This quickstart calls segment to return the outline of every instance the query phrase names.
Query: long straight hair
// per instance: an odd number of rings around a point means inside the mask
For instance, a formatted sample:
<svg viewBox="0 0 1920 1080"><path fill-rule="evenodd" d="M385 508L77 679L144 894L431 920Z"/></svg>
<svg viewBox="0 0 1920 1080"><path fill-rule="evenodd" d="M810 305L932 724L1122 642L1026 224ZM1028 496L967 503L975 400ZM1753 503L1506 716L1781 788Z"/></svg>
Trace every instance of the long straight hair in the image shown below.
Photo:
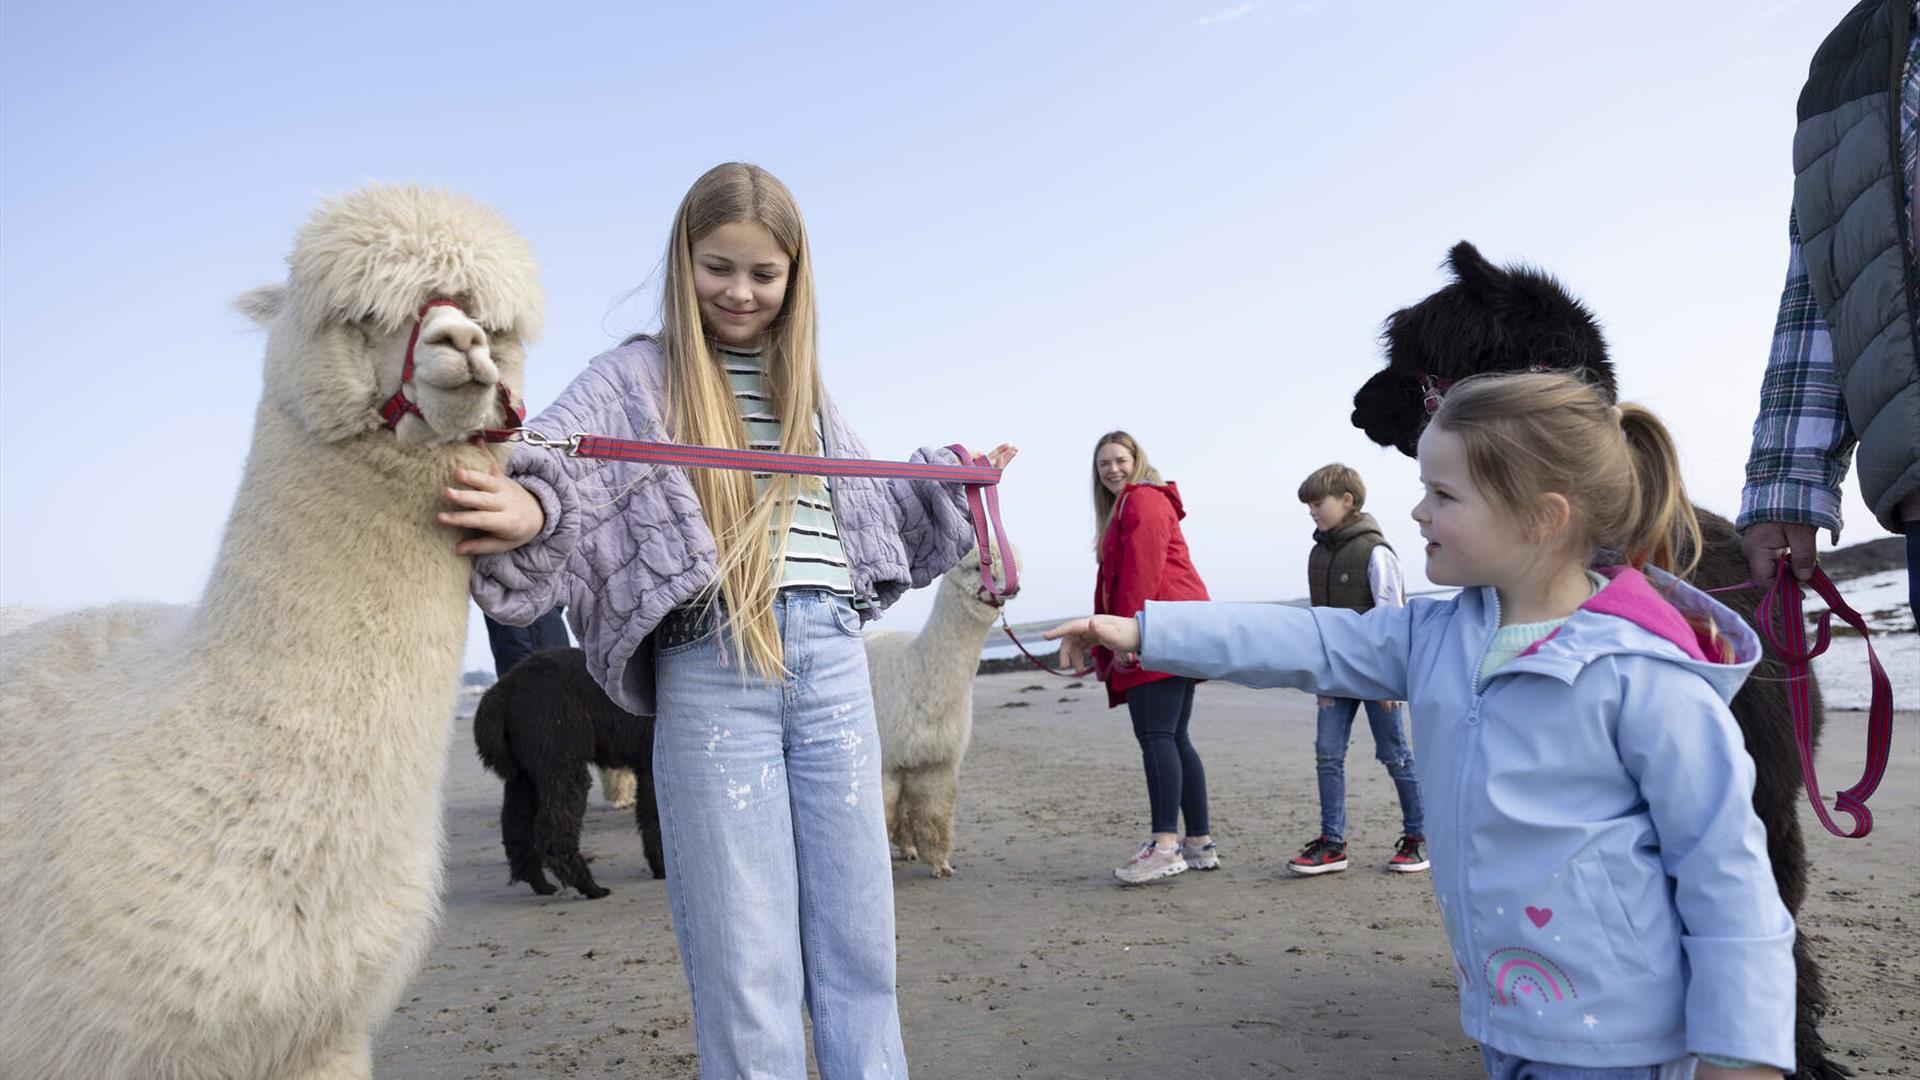
<svg viewBox="0 0 1920 1080"><path fill-rule="evenodd" d="M1115 444L1125 447L1133 458L1133 467L1128 483L1162 483L1161 476L1149 463L1137 440L1124 430L1114 430L1100 437L1093 451L1091 464L1093 505L1095 518L1094 549L1098 553L1118 502L1118 496L1107 490L1100 478L1097 461L1100 452L1106 445Z"/></svg>
<svg viewBox="0 0 1920 1080"><path fill-rule="evenodd" d="M695 181L676 212L667 251L662 302L662 341L667 357L666 381L669 433L676 442L743 450L749 443L733 389L702 320L694 283L693 245L722 225L745 222L764 226L792 262L783 305L766 333L762 352L785 453L817 455L820 451L814 420L823 398L818 372L815 304L810 252L803 220L790 191L775 177L755 164L723 163ZM773 603L796 500L803 493L821 489L818 477L775 476L758 497L751 473L694 468L689 475L718 551L718 567L705 598L725 603L727 632L735 655L745 656L768 680L787 673Z"/></svg>

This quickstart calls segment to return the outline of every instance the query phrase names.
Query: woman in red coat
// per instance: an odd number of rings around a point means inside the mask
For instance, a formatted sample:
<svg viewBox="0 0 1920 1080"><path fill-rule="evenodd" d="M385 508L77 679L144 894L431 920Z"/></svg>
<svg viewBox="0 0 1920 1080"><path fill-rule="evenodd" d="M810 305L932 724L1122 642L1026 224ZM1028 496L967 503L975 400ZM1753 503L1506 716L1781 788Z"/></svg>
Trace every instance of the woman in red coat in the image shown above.
<svg viewBox="0 0 1920 1080"><path fill-rule="evenodd" d="M1142 751L1152 817L1152 837L1128 863L1113 871L1123 883L1136 884L1163 879L1190 869L1212 870L1220 864L1209 832L1203 765L1187 734L1197 680L1141 669L1096 648L1095 663L1107 687L1110 707L1127 704ZM1123 430L1106 434L1097 442L1092 466L1099 566L1095 612L1133 617L1148 600L1207 600L1210 596L1192 563L1179 523L1184 513L1176 485L1162 482L1136 441ZM1187 826L1184 841L1177 828L1182 815Z"/></svg>

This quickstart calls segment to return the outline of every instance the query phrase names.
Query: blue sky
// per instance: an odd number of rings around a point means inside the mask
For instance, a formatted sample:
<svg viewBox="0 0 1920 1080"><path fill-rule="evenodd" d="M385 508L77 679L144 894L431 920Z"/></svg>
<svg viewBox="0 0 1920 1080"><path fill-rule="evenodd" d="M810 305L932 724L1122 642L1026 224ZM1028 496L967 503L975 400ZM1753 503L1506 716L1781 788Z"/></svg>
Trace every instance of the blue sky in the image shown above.
<svg viewBox="0 0 1920 1080"><path fill-rule="evenodd" d="M806 213L815 247L826 380L876 452L900 458L924 443L1015 441L1024 451L1003 485L1007 523L1028 565L1017 620L1084 610L1093 580L1088 464L1098 434L1126 427L1184 492L1195 560L1218 598L1269 599L1299 595L1311 526L1292 492L1307 471L1337 458L1368 477L1370 502L1420 588L1413 463L1369 443L1346 422L1351 393L1378 365L1381 318L1442 284L1437 265L1454 240L1550 269L1591 305L1606 326L1625 396L1652 405L1677 430L1696 500L1732 512L1784 267L1793 105L1812 50L1848 2L1320 2L901 5L830 4L270 5L30 5L0 4L0 530L0 602L62 607L128 598L191 602L203 585L247 448L263 339L226 305L242 289L280 277L292 233L320 197L373 179L450 186L496 205L526 233L542 260L550 328L529 359L528 400L544 404L595 353L654 322L656 273L671 213L692 178L722 159L754 160L784 177ZM1848 484L1848 543L1882 535ZM887 624L917 625L929 597L904 600Z"/></svg>

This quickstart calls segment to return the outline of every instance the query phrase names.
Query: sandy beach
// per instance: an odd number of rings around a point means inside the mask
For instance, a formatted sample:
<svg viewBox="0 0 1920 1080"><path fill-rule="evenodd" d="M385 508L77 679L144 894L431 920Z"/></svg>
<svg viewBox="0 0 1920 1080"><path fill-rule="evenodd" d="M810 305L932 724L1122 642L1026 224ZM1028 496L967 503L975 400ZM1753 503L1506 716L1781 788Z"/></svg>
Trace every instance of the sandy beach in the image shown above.
<svg viewBox="0 0 1920 1080"><path fill-rule="evenodd" d="M1426 875L1381 872L1399 825L1391 788L1361 724L1349 762L1352 871L1313 879L1290 877L1281 865L1316 828L1310 696L1203 684L1195 707L1194 738L1205 759L1224 869L1127 890L1109 876L1145 832L1145 789L1124 711L1108 711L1097 684L1077 686L1035 674L1003 674L977 680L975 738L963 775L956 879L932 880L919 865L896 863L901 1010L915 1077L1272 1077L1478 1078L1478 1048L1458 1030L1455 985ZM523 885L509 886L497 830L500 784L476 762L464 714L449 748L447 910L432 955L376 1044L376 1074L389 1078L517 1076L695 1077L688 1001L669 922L665 884L649 879L630 814L594 801L584 830L599 881L615 891L603 900L537 897ZM1909 944L1920 917L1913 860L1920 826L1920 714L1906 710L1896 720L1894 759L1874 802L1878 828L1862 842L1829 837L1806 812L1815 881L1803 922L1814 933L1836 1003L1826 1034L1862 1076L1920 1075L1920 963ZM1862 757L1864 717L1834 713L1822 752L1829 787L1853 782Z"/></svg>

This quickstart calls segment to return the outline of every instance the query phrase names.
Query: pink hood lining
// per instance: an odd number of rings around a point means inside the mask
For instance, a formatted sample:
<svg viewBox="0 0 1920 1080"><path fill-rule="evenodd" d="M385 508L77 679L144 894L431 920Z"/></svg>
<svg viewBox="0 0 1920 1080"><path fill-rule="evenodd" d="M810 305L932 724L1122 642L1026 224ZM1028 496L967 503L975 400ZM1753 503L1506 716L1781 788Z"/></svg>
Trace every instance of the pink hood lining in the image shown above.
<svg viewBox="0 0 1920 1080"><path fill-rule="evenodd" d="M1629 565L1594 568L1594 572L1610 579L1609 584L1591 597L1579 610L1622 618L1681 649L1690 659L1703 662L1724 662L1713 658L1707 653L1705 632L1688 622L1684 615L1660 594L1644 574ZM1554 632L1529 646L1520 656L1532 655L1560 632L1557 627Z"/></svg>

